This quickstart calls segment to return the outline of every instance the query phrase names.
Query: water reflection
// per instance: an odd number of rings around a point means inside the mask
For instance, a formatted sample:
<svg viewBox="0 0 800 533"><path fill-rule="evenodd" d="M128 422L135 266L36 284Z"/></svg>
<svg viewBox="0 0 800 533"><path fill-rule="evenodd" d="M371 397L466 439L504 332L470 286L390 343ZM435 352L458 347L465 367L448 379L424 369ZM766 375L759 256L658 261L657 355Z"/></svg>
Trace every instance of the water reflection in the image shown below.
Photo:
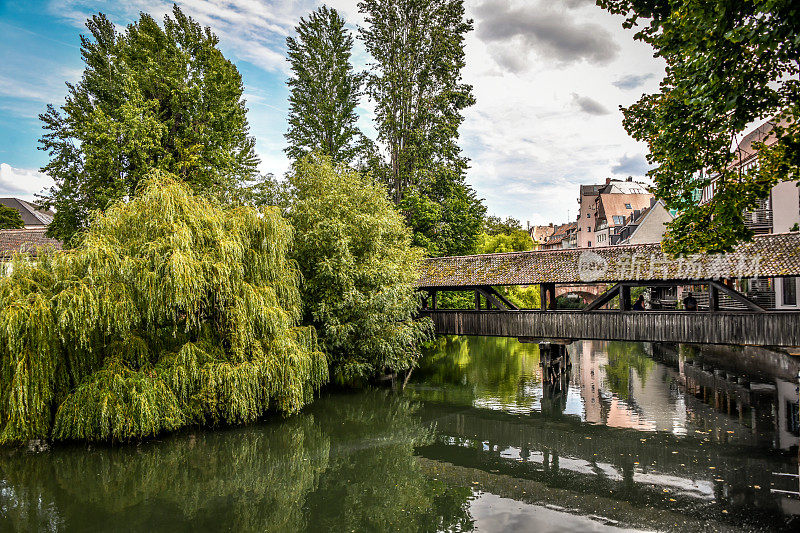
<svg viewBox="0 0 800 533"><path fill-rule="evenodd" d="M372 391L361 394L336 396L335 401L320 400L315 409L295 417L253 427L178 435L160 442L110 448L61 447L42 454L6 450L0 458L0 530L5 531L154 531L304 531L364 531L469 529L472 521L467 512L472 490L466 486L451 486L426 476L414 458L414 448L432 441L433 432L415 416L416 405L384 391Z"/></svg>
<svg viewBox="0 0 800 533"><path fill-rule="evenodd" d="M424 458L505 475L517 485L522 479L549 488L567 489L570 493L589 494L634 506L635 511L613 504L605 516L614 520L643 527L672 528L665 523L636 521L647 513L661 514L689 527L707 527L715 519L749 529L791 527L797 501L788 494L770 491L782 484L787 492L797 491L797 433L790 430L797 399L797 386L779 377L777 370L748 378L729 361L728 369L702 352L681 347L630 343L576 343L565 349L571 364L554 364L554 347L540 349L506 339L480 338L449 338L436 348L459 354L458 365L425 364L410 395L426 399L425 414L437 420L437 442L420 449ZM471 379L477 369L501 362L496 353L511 342L511 361L521 360L520 353L529 354L528 366L512 365L525 371L499 373L510 378L496 389ZM577 514L598 513L589 506L590 498L583 497L575 506ZM785 377L795 363L789 358L777 362ZM436 383L448 393L430 390L430 383ZM541 501L547 504L558 503L545 496ZM536 401L518 401L526 395Z"/></svg>
<svg viewBox="0 0 800 533"><path fill-rule="evenodd" d="M300 415L242 428L187 432L155 442L113 447L60 446L39 455L22 450L0 450L0 531L493 531L512 528L536 531L608 530L797 530L800 501L790 493L798 491L796 374L800 364L786 355L662 345L582 342L565 347L518 343L514 338L438 338L403 394L382 390L326 394Z"/></svg>

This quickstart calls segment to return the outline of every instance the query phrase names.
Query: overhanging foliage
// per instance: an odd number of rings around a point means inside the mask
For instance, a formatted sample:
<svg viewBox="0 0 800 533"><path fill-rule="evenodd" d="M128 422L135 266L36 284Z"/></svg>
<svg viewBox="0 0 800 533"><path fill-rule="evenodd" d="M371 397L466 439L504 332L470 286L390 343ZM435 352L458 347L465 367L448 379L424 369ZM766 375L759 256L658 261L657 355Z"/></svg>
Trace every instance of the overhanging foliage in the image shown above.
<svg viewBox="0 0 800 533"><path fill-rule="evenodd" d="M187 185L164 173L152 172L132 201L120 202L95 218L76 249L43 256L36 265L23 255L14 259L12 273L0 280L0 444L37 438L119 440L149 436L190 424L242 423L253 421L272 408L285 413L297 412L327 379L326 357L317 349L314 329L297 327L301 316L298 272L287 256L293 233L276 208L225 208L191 193Z"/></svg>

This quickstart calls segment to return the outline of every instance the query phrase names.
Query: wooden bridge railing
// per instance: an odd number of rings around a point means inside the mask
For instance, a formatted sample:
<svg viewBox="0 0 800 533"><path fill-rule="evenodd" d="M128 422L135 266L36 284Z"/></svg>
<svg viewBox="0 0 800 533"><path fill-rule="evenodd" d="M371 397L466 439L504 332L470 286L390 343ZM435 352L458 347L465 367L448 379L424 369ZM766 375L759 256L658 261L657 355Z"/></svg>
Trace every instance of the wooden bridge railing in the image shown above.
<svg viewBox="0 0 800 533"><path fill-rule="evenodd" d="M800 346L800 312L779 312L758 313L721 311L713 313L670 311L621 312L601 311L580 312L568 311L520 311L424 310L420 313L433 319L437 334L502 336L538 339L589 340L607 340L772 346Z"/></svg>

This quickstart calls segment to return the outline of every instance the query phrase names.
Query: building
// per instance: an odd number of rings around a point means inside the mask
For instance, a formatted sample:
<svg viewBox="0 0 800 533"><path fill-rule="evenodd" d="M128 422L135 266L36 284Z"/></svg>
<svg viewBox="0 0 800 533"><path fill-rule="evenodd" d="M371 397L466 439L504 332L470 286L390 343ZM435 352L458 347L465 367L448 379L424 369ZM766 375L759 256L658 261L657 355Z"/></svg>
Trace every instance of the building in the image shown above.
<svg viewBox="0 0 800 533"><path fill-rule="evenodd" d="M0 198L0 204L13 209L19 212L24 224L24 229L37 229L46 228L53 220L54 213L41 210L34 205L26 201L16 198Z"/></svg>
<svg viewBox="0 0 800 533"><path fill-rule="evenodd" d="M19 252L28 253L35 256L40 249L52 248L53 249L61 249L62 243L55 239L48 238L46 235L46 227L42 228L22 229L6 229L0 230L0 263L10 260L14 254Z"/></svg>
<svg viewBox="0 0 800 533"><path fill-rule="evenodd" d="M591 247L595 244L594 239L594 224L596 208L596 200L601 189L606 185L581 185L578 201L580 206L577 221L576 237L577 247ZM611 180L606 180L607 185Z"/></svg>
<svg viewBox="0 0 800 533"><path fill-rule="evenodd" d="M673 217L666 208L662 200L655 200L654 197L651 201L651 206L640 211L636 209L633 214L626 219L626 223L617 233L616 238L612 240L611 244L641 244L652 243L661 241L666 230L666 225L673 220Z"/></svg>
<svg viewBox="0 0 800 533"><path fill-rule="evenodd" d="M577 222L570 222L572 223L563 224L555 227L553 234L546 238L544 242L541 244L540 249L556 249L575 248L577 245Z"/></svg>
<svg viewBox="0 0 800 533"><path fill-rule="evenodd" d="M626 218L634 214L636 210L642 211L649 206L653 196L648 190L646 184L633 181L631 177L626 180L613 180L609 178L604 184L596 185L581 185L579 201L580 207L577 222L578 226L575 239L578 247L587 247L608 246L612 244L611 236L617 234L619 228L624 225Z"/></svg>
<svg viewBox="0 0 800 533"><path fill-rule="evenodd" d="M546 241L548 237L552 236L555 231L554 223L551 223L547 225L537 225L529 226L528 230L534 243L538 244L542 244Z"/></svg>
<svg viewBox="0 0 800 533"><path fill-rule="evenodd" d="M780 182L772 188L768 197L762 199L757 208L744 214L746 224L755 234L783 233L795 230L800 224L800 190L795 182ZM729 169L745 172L758 166L758 152L753 145L761 141L768 146L776 142L776 137L771 135L776 121L769 120L745 135L734 150L735 158ZM781 309L800 309L800 279L794 277L774 278L773 286L775 307ZM700 203L708 202L714 197L717 182L714 180L701 191Z"/></svg>
<svg viewBox="0 0 800 533"><path fill-rule="evenodd" d="M54 213L38 209L34 204L17 198L0 198L0 204L18 211L24 224L24 228L16 229L0 229L0 264L9 261L16 252L28 253L35 257L39 250L46 249L61 249L62 243L46 236L47 227L52 222Z"/></svg>

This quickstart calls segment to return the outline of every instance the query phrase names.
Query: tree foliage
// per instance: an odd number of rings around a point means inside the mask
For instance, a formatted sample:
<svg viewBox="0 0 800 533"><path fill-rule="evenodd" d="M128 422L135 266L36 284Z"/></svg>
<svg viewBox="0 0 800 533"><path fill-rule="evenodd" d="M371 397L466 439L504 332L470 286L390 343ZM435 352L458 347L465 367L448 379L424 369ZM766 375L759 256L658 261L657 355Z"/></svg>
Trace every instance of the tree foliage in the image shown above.
<svg viewBox="0 0 800 533"><path fill-rule="evenodd" d="M432 329L430 321L414 319L420 303L414 289L418 264L423 252L411 245L412 236L402 217L391 203L384 187L364 180L358 173L343 166L333 166L329 159L321 156L311 156L298 162L290 176L293 197L288 213L295 231L294 256L303 275L303 298L306 323L314 325L330 361L332 375L343 382L372 377L379 373L404 370L413 366L419 354L419 344L428 338Z"/></svg>
<svg viewBox="0 0 800 533"><path fill-rule="evenodd" d="M55 185L42 198L45 207L54 207L57 212L48 234L68 243L74 234L86 228L92 211L105 209L116 200L132 196L143 178L153 169L170 172L187 182L197 191L210 191L221 196L228 195L238 182L254 177L257 160L247 121L241 76L235 66L217 49L218 39L209 28L203 28L175 6L172 17L166 15L162 29L151 16L144 13L121 34L104 14L93 16L86 24L90 37L81 36L81 51L85 66L81 80L76 85L69 85L65 104L59 109L51 104L40 117L46 132L40 141L41 149L49 152L50 160L41 170L55 180Z"/></svg>
<svg viewBox="0 0 800 533"><path fill-rule="evenodd" d="M0 229L18 229L24 227L24 222L21 217L20 213L16 209L0 204Z"/></svg>
<svg viewBox="0 0 800 533"><path fill-rule="evenodd" d="M311 328L296 327L301 317L299 273L287 256L292 231L276 209L222 208L210 200L193 195L187 185L156 170L141 183L139 194L129 201L116 202L104 213L98 213L75 249L42 256L36 265L21 255L14 260L12 273L0 280L0 442L17 442L35 438L118 440L150 436L189 424L243 423L253 421L272 408L289 414L300 409L327 379L327 366Z"/></svg>
<svg viewBox="0 0 800 533"><path fill-rule="evenodd" d="M368 24L359 33L372 60L367 78L367 93L375 103L376 129L386 158L377 153L371 158L372 172L386 183L393 200L400 206L415 234L415 244L422 246L432 255L449 255L472 252L485 209L471 188L463 181L468 162L458 147L458 129L463 121L463 110L475 103L471 86L462 82L461 71L465 65L464 37L472 28L472 21L465 18L463 0L362 0L358 5Z"/></svg>
<svg viewBox="0 0 800 533"><path fill-rule="evenodd" d="M335 9L323 6L309 15L308 20L301 18L296 30L298 39L290 37L286 40L292 75L288 82L290 90L289 130L286 135L289 145L285 151L295 161L312 152L322 153L330 157L334 163L349 163L355 158L362 136L356 125L358 117L355 110L359 102L364 75L354 72L350 60L354 38L345 27L345 21Z"/></svg>
<svg viewBox="0 0 800 533"><path fill-rule="evenodd" d="M522 231L524 230L520 221L510 216L504 220L499 217L490 215L485 218L483 229L485 233L491 236L502 234L509 235L515 234L515 232Z"/></svg>
<svg viewBox="0 0 800 533"><path fill-rule="evenodd" d="M669 208L679 210L679 214L670 225L664 243L665 249L675 253L728 250L740 240L751 238L752 233L744 224L743 211L755 208L759 199L767 197L776 182L800 179L800 87L798 57L800 53L800 5L792 0L745 0L714 2L690 0L599 0L598 4L612 12L626 16L624 26L630 28L644 22L634 37L653 46L657 55L667 62L667 71L658 93L644 96L635 104L623 110L625 128L634 138L648 142L650 151L649 160L657 166L648 173L656 183L656 196L663 198ZM744 171L735 163L736 155L731 149L738 135L755 121L772 117L777 126L774 131L777 141L769 148L761 147L758 170ZM710 202L698 205L695 191L709 185L716 177L715 195Z"/></svg>

